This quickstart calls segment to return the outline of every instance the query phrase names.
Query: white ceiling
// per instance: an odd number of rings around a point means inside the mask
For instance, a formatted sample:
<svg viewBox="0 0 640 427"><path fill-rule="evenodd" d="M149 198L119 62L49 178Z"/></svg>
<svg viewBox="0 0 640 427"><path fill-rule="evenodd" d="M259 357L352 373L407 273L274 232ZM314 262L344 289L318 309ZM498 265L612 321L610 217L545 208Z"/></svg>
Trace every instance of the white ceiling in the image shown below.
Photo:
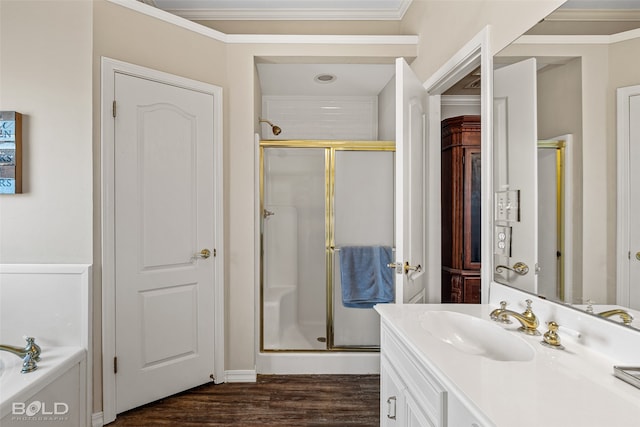
<svg viewBox="0 0 640 427"><path fill-rule="evenodd" d="M316 96L376 96L382 90L395 74L395 68L393 64L276 64L258 63L257 68L263 95L293 96L297 95ZM332 83L318 83L313 79L320 74L331 74L337 77Z"/></svg>

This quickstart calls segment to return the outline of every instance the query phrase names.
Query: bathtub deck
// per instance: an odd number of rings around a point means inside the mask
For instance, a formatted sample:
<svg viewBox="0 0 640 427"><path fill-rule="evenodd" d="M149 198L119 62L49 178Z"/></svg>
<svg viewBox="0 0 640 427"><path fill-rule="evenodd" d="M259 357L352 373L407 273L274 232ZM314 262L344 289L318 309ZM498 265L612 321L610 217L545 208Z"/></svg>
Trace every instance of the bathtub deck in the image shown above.
<svg viewBox="0 0 640 427"><path fill-rule="evenodd" d="M259 375L257 383L232 383L216 385L208 384L121 414L111 426L117 427L126 426L303 426L379 426L379 375Z"/></svg>

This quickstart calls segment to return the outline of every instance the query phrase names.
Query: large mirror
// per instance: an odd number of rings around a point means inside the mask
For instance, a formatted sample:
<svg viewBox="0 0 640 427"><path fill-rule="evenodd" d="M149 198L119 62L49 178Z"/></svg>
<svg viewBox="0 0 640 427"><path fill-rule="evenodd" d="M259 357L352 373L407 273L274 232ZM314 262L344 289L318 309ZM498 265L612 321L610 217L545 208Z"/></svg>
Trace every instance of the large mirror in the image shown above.
<svg viewBox="0 0 640 427"><path fill-rule="evenodd" d="M494 231L493 238L494 280L540 296L606 317L615 322L640 329L640 220L640 109L640 1L586 1L570 0L494 57Z"/></svg>

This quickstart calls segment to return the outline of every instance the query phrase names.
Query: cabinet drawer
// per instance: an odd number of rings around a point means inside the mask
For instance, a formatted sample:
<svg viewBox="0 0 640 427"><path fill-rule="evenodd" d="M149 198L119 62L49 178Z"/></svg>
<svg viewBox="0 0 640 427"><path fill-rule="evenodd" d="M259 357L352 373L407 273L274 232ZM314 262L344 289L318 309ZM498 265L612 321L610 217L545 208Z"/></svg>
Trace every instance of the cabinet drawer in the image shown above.
<svg viewBox="0 0 640 427"><path fill-rule="evenodd" d="M447 425L447 391L420 363L410 352L402 342L383 326L381 337L381 352L405 383L408 394L433 426L443 427Z"/></svg>

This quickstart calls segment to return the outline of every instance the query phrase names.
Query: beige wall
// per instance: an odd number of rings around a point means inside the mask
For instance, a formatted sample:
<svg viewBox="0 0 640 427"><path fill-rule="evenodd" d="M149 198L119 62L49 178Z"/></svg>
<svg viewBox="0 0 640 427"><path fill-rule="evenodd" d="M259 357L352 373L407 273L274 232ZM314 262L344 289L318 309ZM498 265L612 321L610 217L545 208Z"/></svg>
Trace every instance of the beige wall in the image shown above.
<svg viewBox="0 0 640 427"><path fill-rule="evenodd" d="M564 2L564 0L414 0L403 20L401 30L406 34L420 34L420 43L418 57L412 64L412 68L422 80L426 80L471 39L487 25L491 25L491 38L492 54L497 53Z"/></svg>
<svg viewBox="0 0 640 427"><path fill-rule="evenodd" d="M332 34L347 35L396 35L401 34L400 21L313 21L309 20L299 21L235 21L196 21L198 23L226 34L293 34L302 35L312 34L314 35L321 34L334 35Z"/></svg>
<svg viewBox="0 0 640 427"><path fill-rule="evenodd" d="M42 1L2 0L0 4L1 18L0 108L26 113L25 195L0 198L0 262L94 263L94 410L101 410L101 298L100 113L100 57L105 56L221 86L224 91L225 236L226 342L226 370L254 369L257 330L255 308L257 259L255 252L257 241L255 222L255 172L253 134L256 128L256 83L254 61L256 56L285 58L314 57L350 61L378 59L389 61L398 56L414 57L420 53L417 69L424 80L488 22L494 24L498 45L524 31L559 1L430 2L427 10L437 15L420 15L401 23L402 32L421 35L419 52L412 46L326 45L225 44L105 1ZM527 5L525 14L510 3ZM416 0L414 7L423 12L421 0Z"/></svg>
<svg viewBox="0 0 640 427"><path fill-rule="evenodd" d="M566 200L567 206L574 210L575 214L572 219L572 227L576 230L581 230L582 224L582 170L581 166L582 162L582 63L580 58L576 58L561 66L550 66L542 69L538 74L537 85L538 139L549 139L571 133L573 137L571 150L572 156L567 158L567 162L571 162L573 174L570 178L572 198ZM565 258L565 268L571 269L573 283L583 284L582 275L582 257L576 256L569 258ZM578 232L573 235L572 248L575 253L582 253L582 233ZM573 294L574 300L569 302L582 303L582 286L577 286ZM544 225L540 224L540 230L544 230Z"/></svg>
<svg viewBox="0 0 640 427"><path fill-rule="evenodd" d="M92 6L91 2L61 1L4 1L0 2L0 110L14 110L23 114L23 167L23 195L0 195L0 263L92 263L92 197L91 90Z"/></svg>
<svg viewBox="0 0 640 427"><path fill-rule="evenodd" d="M616 88L640 84L640 33L638 37L630 40L616 43L610 45L609 53L610 71L610 87L614 92Z"/></svg>

